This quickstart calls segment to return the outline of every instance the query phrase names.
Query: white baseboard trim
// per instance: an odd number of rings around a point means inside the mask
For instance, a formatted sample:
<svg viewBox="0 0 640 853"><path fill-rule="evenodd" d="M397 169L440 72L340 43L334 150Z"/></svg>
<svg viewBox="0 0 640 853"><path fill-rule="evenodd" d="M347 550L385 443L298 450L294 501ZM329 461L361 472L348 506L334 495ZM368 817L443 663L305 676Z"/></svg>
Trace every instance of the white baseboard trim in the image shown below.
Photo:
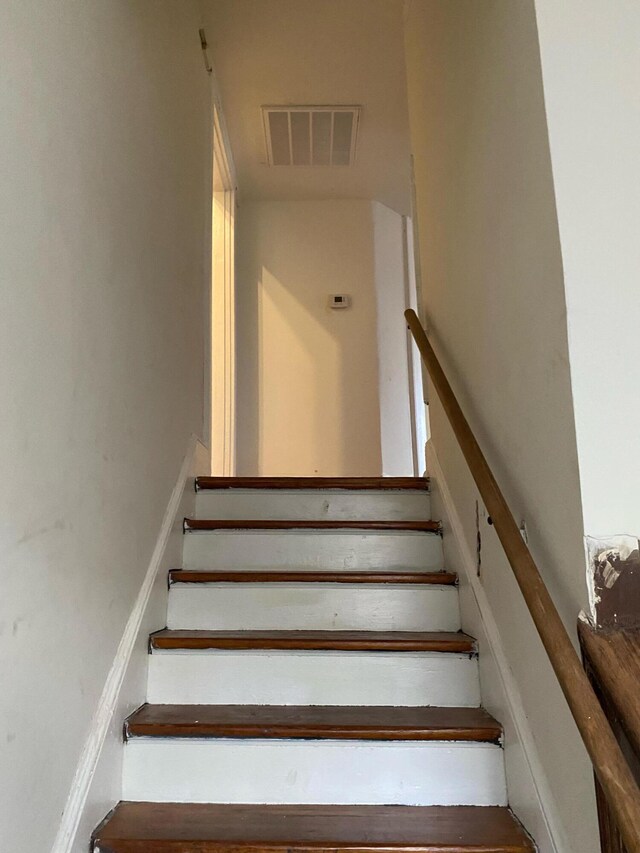
<svg viewBox="0 0 640 853"><path fill-rule="evenodd" d="M206 458L207 452L199 438L192 433L181 468L166 509L155 546L144 579L125 628L95 712L78 764L51 853L71 853L94 776L118 703L121 690L152 590L154 586L180 505L187 480L192 475L194 464L198 458Z"/></svg>
<svg viewBox="0 0 640 853"><path fill-rule="evenodd" d="M477 576L475 555L471 552L464 533L464 528L449 488L433 442L427 442L428 452L428 473L439 489L442 503L468 583L471 589L478 609L489 647L499 677L504 699L511 716L532 783L531 787L536 800L536 806L542 818L536 834L536 839L539 849L559 853L569 848L564 844L565 832L555 808L552 794L538 752L517 682L514 677L505 652L500 633L492 608L483 586ZM541 827L546 838L539 837Z"/></svg>

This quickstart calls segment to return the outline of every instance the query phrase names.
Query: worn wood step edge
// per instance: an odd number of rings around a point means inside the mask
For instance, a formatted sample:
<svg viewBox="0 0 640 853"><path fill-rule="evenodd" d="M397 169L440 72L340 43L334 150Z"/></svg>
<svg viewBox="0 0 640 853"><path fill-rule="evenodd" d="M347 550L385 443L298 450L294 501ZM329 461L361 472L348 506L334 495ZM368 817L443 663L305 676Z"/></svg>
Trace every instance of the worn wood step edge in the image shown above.
<svg viewBox="0 0 640 853"><path fill-rule="evenodd" d="M92 847L95 853L187 853L294 853L336 853L343 850L352 853L511 853L534 853L535 845L509 809L500 807L456 806L437 807L385 806L267 806L176 803L136 803L120 802L93 833Z"/></svg>
<svg viewBox="0 0 640 853"><path fill-rule="evenodd" d="M635 752L640 754L640 711L637 700L638 683L640 678L640 629L596 629L584 619L578 619L578 634L588 672L591 676L595 675L596 686L601 694L599 697L607 706L611 706Z"/></svg>
<svg viewBox="0 0 640 853"><path fill-rule="evenodd" d="M124 732L125 740L141 737L168 738L206 738L297 739L416 741L446 741L500 743L502 727L489 713L479 708L328 706L192 705L160 705L144 704L125 721Z"/></svg>
<svg viewBox="0 0 640 853"><path fill-rule="evenodd" d="M150 651L164 649L238 649L357 651L413 651L476 654L476 640L461 632L387 632L341 631L236 631L177 630L164 629L150 635Z"/></svg>
<svg viewBox="0 0 640 853"><path fill-rule="evenodd" d="M365 571L252 571L194 570L174 569L169 572L169 584L236 583L326 583L334 584L439 585L454 586L457 582L457 575L451 572L441 571L437 572Z"/></svg>
<svg viewBox="0 0 640 853"><path fill-rule="evenodd" d="M373 521L351 520L243 520L217 519L204 519L184 518L184 532L222 530L307 530L311 531L320 530L396 531L400 532L407 531L431 533L441 533L441 524L437 521L399 521L381 520Z"/></svg>
<svg viewBox="0 0 640 853"><path fill-rule="evenodd" d="M394 490L427 492L429 488L429 478L393 477L357 477L353 478L345 477L218 477L200 476L195 479L195 491L234 489L257 490L324 490L385 491Z"/></svg>

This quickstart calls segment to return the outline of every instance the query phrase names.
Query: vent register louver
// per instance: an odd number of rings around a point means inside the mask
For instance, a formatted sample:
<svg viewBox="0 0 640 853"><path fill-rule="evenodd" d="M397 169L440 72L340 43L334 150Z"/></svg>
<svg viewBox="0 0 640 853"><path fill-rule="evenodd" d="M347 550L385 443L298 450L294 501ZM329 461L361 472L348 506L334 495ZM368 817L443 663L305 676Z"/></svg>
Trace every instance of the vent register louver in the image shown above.
<svg viewBox="0 0 640 853"><path fill-rule="evenodd" d="M262 110L268 161L270 166L350 166L354 162L356 139L361 108L355 106L264 106Z"/></svg>

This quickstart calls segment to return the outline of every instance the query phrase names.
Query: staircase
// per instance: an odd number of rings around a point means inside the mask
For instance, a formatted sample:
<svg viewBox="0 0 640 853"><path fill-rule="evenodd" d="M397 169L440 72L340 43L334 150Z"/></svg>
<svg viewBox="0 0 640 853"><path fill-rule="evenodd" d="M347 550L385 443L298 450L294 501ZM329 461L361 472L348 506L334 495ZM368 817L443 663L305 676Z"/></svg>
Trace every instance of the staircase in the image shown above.
<svg viewBox="0 0 640 853"><path fill-rule="evenodd" d="M481 708L475 640L461 632L456 576L444 570L439 525L430 520L428 483L420 479L258 479L198 478L195 518L185 520L183 569L170 572L167 628L150 636L148 702L125 721L124 799L95 831L92 850L107 853L256 853L260 851L410 851L414 853L523 853L536 848L508 808L500 724Z"/></svg>

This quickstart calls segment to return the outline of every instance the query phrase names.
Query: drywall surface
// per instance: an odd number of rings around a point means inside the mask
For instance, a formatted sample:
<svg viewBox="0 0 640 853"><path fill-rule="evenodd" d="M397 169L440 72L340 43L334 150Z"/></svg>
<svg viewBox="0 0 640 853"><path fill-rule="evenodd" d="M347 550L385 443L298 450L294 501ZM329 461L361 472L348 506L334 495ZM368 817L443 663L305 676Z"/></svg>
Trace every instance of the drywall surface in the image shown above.
<svg viewBox="0 0 640 853"><path fill-rule="evenodd" d="M536 0L544 89L564 269L569 331L569 347L576 422L585 534L595 537L640 533L640 502L638 498L640 459L637 452L640 372L640 242L637 235L640 218L640 113L637 106L640 83L640 5L632 0L597 2Z"/></svg>
<svg viewBox="0 0 640 853"><path fill-rule="evenodd" d="M410 166L406 90L403 61L402 0L214 0L201 0L227 118L239 183L240 205L247 199L316 200L331 198L376 198L398 212L409 213ZM358 134L356 159L351 168L320 169L316 167L267 168L261 105L323 105L336 104L364 106Z"/></svg>
<svg viewBox="0 0 640 853"><path fill-rule="evenodd" d="M145 574L191 433L201 433L203 416L203 320L209 157L209 86L198 43L198 17L191 2L129 2L7 0L0 9L0 33L3 73L0 81L2 192L0 199L0 467L4 481L0 496L0 684L0 799L0 849L16 853L51 849L83 744L125 626ZM106 801L120 792L116 759L102 789Z"/></svg>
<svg viewBox="0 0 640 853"><path fill-rule="evenodd" d="M51 853L86 853L88 840L95 828L122 795L122 772L125 743L122 736L124 720L137 708L146 701L149 663L149 634L167 625L167 576L170 569L182 564L184 517L191 517L195 509L195 476L211 468L211 451L192 436L166 510L146 574L131 612L96 710L70 792L61 824Z"/></svg>
<svg viewBox="0 0 640 853"><path fill-rule="evenodd" d="M380 433L372 210L370 202L357 200L285 201L243 203L238 213L237 310L237 339L241 342L237 355L237 470L239 475L375 475L381 472ZM351 308L335 310L328 307L329 294L344 293L352 298Z"/></svg>
<svg viewBox="0 0 640 853"><path fill-rule="evenodd" d="M573 638L578 611L587 604L582 541L582 514L569 368L562 264L556 216L533 2L490 0L479 4L456 0L421 0L407 3L406 40L409 98L424 306L432 340L453 387L517 519L526 521L530 547ZM545 778L561 823L559 847L564 853L595 853L599 845L590 765L491 527L480 507L481 578L541 756ZM471 554L476 552L476 492L438 399L432 391L430 410L431 434ZM525 815L529 804L515 801L516 810ZM512 791L525 789L514 781Z"/></svg>
<svg viewBox="0 0 640 853"><path fill-rule="evenodd" d="M373 206L374 249L374 268L377 309L377 330L382 468L383 476L411 476L414 472L410 399L411 388L409 370L409 354L404 310L408 307L407 290L408 261L402 217L384 205L374 201Z"/></svg>
<svg viewBox="0 0 640 853"><path fill-rule="evenodd" d="M482 690L482 705L502 724L505 767L509 785L509 802L516 810L520 819L535 840L539 853L559 853L566 848L565 833L541 763L539 753L517 683L510 668L494 610L488 598L483 579L477 575L477 555L470 548L433 444L428 442L428 457L431 485L432 515L442 521L444 533L443 540L445 565L457 573L461 622L464 631L474 637L478 645L478 660ZM514 599L517 615L526 622L525 604L516 591ZM539 642L533 626L529 624L526 638L535 644ZM506 593L514 595L515 582L510 578ZM496 553L500 546L494 539L490 543Z"/></svg>

